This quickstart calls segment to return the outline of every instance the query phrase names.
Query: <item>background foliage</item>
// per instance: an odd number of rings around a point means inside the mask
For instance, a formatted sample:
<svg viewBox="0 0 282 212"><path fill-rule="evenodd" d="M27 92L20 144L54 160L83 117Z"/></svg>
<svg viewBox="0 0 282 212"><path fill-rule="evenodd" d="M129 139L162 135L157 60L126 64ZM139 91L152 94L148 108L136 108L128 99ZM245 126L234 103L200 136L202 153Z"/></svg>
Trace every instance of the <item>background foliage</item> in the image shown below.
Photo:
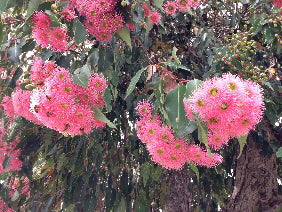
<svg viewBox="0 0 282 212"><path fill-rule="evenodd" d="M68 1L12 0L1 0L0 6L1 16L0 28L1 60L1 68L4 68L8 77L0 80L1 97L11 94L16 85L16 81L29 69L32 60L39 56L44 60L56 61L59 65L70 69L77 84L87 86L87 77L90 72L102 73L107 77L109 85L105 94L106 107L102 112L114 125L108 126L102 130L95 130L90 134L82 136L66 137L55 131L34 124L22 118L17 118L9 130L8 142L18 135L22 138L18 146L22 151L20 159L24 162L20 171L1 174L1 198L8 202L10 207L16 209L36 211L158 211L164 209L170 190L167 179L172 172L153 163L147 151L137 138L134 124L137 118L135 110L136 103L143 99L150 99L162 117L164 122L171 125L178 137L186 137L199 143L197 123L185 119L182 98L189 95L204 79L230 72L260 83L264 90L266 106L265 119L270 121L274 130L281 131L275 124L281 116L281 86L280 82L281 70L281 10L266 0L217 1L213 0L205 1L199 8L183 13L179 12L174 16L165 15L162 7L164 0L154 0L146 3L162 12L163 16L160 25L152 25L144 15L141 0L120 1L118 8L124 16L126 23L135 24L134 32L125 27L107 42L99 42L87 33L79 17L67 23L60 19L59 14L50 8L52 4L57 4L59 12L66 5ZM239 151L239 145L235 139L221 153L224 157L224 162L217 167L211 169L189 165L184 167L191 179L188 186L192 196L192 204L195 211L216 211L225 207L225 202L231 195L234 176L233 166ZM76 46L63 54L39 47L31 36L31 15L36 10L45 11L52 19L53 26L67 24L71 45ZM265 154L276 154L281 163L281 150L279 141L275 139L268 143L267 133L262 126L258 126L256 134ZM8 185L15 176L27 176L30 181L30 195L14 196L10 199ZM1 113L3 123L8 123L7 118ZM281 167L277 167L281 176Z"/></svg>

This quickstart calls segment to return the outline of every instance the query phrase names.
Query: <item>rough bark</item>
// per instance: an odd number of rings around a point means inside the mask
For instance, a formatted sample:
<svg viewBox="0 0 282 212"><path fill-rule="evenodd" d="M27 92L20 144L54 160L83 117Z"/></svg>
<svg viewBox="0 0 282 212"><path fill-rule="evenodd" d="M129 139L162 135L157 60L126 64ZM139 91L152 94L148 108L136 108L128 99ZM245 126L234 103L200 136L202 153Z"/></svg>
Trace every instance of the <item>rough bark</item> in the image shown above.
<svg viewBox="0 0 282 212"><path fill-rule="evenodd" d="M262 147L256 143L254 133L248 136L247 144L244 148L243 154L237 161L235 171L235 178L234 183L233 192L231 196L228 200L225 211L229 212L251 212L255 211L260 212L275 212L277 208L281 202L281 198L278 194L277 171L276 157L275 154L270 155L265 155L262 151Z"/></svg>
<svg viewBox="0 0 282 212"><path fill-rule="evenodd" d="M191 176L189 176L189 172L186 170L183 170L179 171L173 171L169 176L169 180L168 185L170 194L169 195L168 200L165 207L165 212L187 212L191 211L191 204L192 198L190 193L188 189L189 179L190 181Z"/></svg>

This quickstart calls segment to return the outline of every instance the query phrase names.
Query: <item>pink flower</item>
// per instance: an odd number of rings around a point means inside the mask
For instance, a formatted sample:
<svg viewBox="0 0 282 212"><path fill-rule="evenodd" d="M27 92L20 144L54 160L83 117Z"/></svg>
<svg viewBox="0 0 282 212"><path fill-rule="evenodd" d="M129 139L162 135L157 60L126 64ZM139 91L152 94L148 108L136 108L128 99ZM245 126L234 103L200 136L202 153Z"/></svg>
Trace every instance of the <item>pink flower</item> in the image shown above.
<svg viewBox="0 0 282 212"><path fill-rule="evenodd" d="M273 0L273 5L280 8L282 7L282 1L280 0Z"/></svg>
<svg viewBox="0 0 282 212"><path fill-rule="evenodd" d="M51 27L51 20L48 15L41 11L37 11L32 17L32 23L34 24L34 28L38 29L47 30Z"/></svg>
<svg viewBox="0 0 282 212"><path fill-rule="evenodd" d="M32 32L33 37L38 45L39 45L44 48L47 48L49 45L49 34L50 30L49 29L43 30L39 28L34 28Z"/></svg>
<svg viewBox="0 0 282 212"><path fill-rule="evenodd" d="M145 2L144 4L143 2L142 7L144 11L144 15L145 17L149 16L151 12L150 9L149 4L148 6Z"/></svg>
<svg viewBox="0 0 282 212"><path fill-rule="evenodd" d="M130 31L134 31L135 27L135 25L133 24L126 24L126 25Z"/></svg>
<svg viewBox="0 0 282 212"><path fill-rule="evenodd" d="M6 205L6 203L2 200L0 198L0 211L1 211L5 212L3 211L8 212L16 212L14 210L8 207L8 205Z"/></svg>
<svg viewBox="0 0 282 212"><path fill-rule="evenodd" d="M76 18L74 11L70 9L68 7L64 9L61 13L62 17L68 22L74 19L75 18Z"/></svg>
<svg viewBox="0 0 282 212"><path fill-rule="evenodd" d="M168 2L164 5L164 9L166 13L166 14L171 15L175 15L177 10L177 6L176 6L175 2Z"/></svg>
<svg viewBox="0 0 282 212"><path fill-rule="evenodd" d="M136 109L139 115L143 118L148 119L152 118L152 106L150 102L149 101L145 101L145 100L143 101L138 103Z"/></svg>
<svg viewBox="0 0 282 212"><path fill-rule="evenodd" d="M186 117L190 120L194 120L193 110L192 109L191 105L188 100L184 98L183 100L184 108L186 113Z"/></svg>
<svg viewBox="0 0 282 212"><path fill-rule="evenodd" d="M151 13L149 17L151 22L156 25L160 22L161 16L161 14L159 12L155 11Z"/></svg>
<svg viewBox="0 0 282 212"><path fill-rule="evenodd" d="M67 30L65 28L59 27L54 27L50 32L50 38L49 40L50 44L50 48L55 51L61 52L65 52L68 48L67 38L68 40Z"/></svg>
<svg viewBox="0 0 282 212"><path fill-rule="evenodd" d="M187 10L190 6L190 0L176 0L176 4L178 9L183 12L187 11Z"/></svg>
<svg viewBox="0 0 282 212"><path fill-rule="evenodd" d="M11 119L15 118L17 116L15 112L12 100L12 98L8 96L5 96L2 101L1 104L1 105L4 109L5 112L7 116Z"/></svg>

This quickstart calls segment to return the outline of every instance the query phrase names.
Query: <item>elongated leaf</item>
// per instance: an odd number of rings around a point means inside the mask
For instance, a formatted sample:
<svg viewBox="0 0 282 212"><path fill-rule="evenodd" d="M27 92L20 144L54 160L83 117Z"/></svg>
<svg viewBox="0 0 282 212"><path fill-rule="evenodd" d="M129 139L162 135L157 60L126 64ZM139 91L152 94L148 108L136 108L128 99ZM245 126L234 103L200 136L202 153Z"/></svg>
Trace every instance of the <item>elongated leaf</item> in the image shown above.
<svg viewBox="0 0 282 212"><path fill-rule="evenodd" d="M112 96L110 88L108 87L105 91L104 95L104 99L106 106L107 111L110 112L111 112L112 108L111 102L112 100Z"/></svg>
<svg viewBox="0 0 282 212"><path fill-rule="evenodd" d="M212 157L210 149L208 143L208 129L200 119L196 117L196 121L198 126L198 138L200 141L200 142L204 144L206 148L209 155L210 156Z"/></svg>
<svg viewBox="0 0 282 212"><path fill-rule="evenodd" d="M124 197L122 197L119 205L117 209L117 212L122 212L126 211L126 201Z"/></svg>
<svg viewBox="0 0 282 212"><path fill-rule="evenodd" d="M183 98L186 91L186 87L183 85L179 85L174 89L170 91L167 95L166 101L165 103L165 107L168 114L168 117L170 121L170 123L175 132L178 132L180 128L188 123L187 118L186 120L183 102Z"/></svg>
<svg viewBox="0 0 282 212"><path fill-rule="evenodd" d="M28 5L27 14L28 18L36 9L37 11L39 4L40 6L41 0L30 0Z"/></svg>
<svg viewBox="0 0 282 212"><path fill-rule="evenodd" d="M3 41L3 29L4 27L2 22L0 19L0 48L1 50L1 46Z"/></svg>
<svg viewBox="0 0 282 212"><path fill-rule="evenodd" d="M179 59L176 54L176 52L179 50L175 47L173 47L172 54L173 59L177 62L175 63L181 64L180 60Z"/></svg>
<svg viewBox="0 0 282 212"><path fill-rule="evenodd" d="M162 10L163 10L163 4L164 0L153 0L154 5L158 8Z"/></svg>
<svg viewBox="0 0 282 212"><path fill-rule="evenodd" d="M142 165L141 170L140 172L143 179L144 186L146 186L148 180L150 176L151 169L151 165L147 162Z"/></svg>
<svg viewBox="0 0 282 212"><path fill-rule="evenodd" d="M107 124L109 127L117 129L116 128L116 126L108 119L107 118L101 111L102 110L96 109L95 112L95 116L94 114L95 119L96 119Z"/></svg>
<svg viewBox="0 0 282 212"><path fill-rule="evenodd" d="M77 19L75 19L73 23L73 27L74 37L75 43L78 44L84 41L85 41L86 37L86 31L82 23Z"/></svg>
<svg viewBox="0 0 282 212"><path fill-rule="evenodd" d="M132 79L127 89L126 95L124 99L126 99L132 92L134 90L137 83L138 82L141 75L147 68L147 67L140 69Z"/></svg>
<svg viewBox="0 0 282 212"><path fill-rule="evenodd" d="M194 121L190 121L188 120L187 124L183 125L179 130L177 133L177 137L180 138L182 138L188 134L192 133L193 132L197 129L197 123Z"/></svg>
<svg viewBox="0 0 282 212"><path fill-rule="evenodd" d="M276 155L279 159L280 158L282 157L282 147L280 147L276 153Z"/></svg>
<svg viewBox="0 0 282 212"><path fill-rule="evenodd" d="M127 27L124 27L122 28L118 31L116 33L121 39L125 41L132 51L132 46L131 42L130 31Z"/></svg>
<svg viewBox="0 0 282 212"><path fill-rule="evenodd" d="M248 134L242 136L238 138L237 137L240 147L240 151L238 156L237 159L241 156L242 152L244 147L247 142L247 140Z"/></svg>
<svg viewBox="0 0 282 212"><path fill-rule="evenodd" d="M172 62L164 62L163 64L168 66L182 69L187 71L192 72L191 70L184 66L178 63Z"/></svg>
<svg viewBox="0 0 282 212"><path fill-rule="evenodd" d="M197 165L196 167L193 163L189 163L189 166L192 171L196 174L198 182L199 182L199 171L197 167Z"/></svg>
<svg viewBox="0 0 282 212"><path fill-rule="evenodd" d="M185 97L188 98L193 92L195 90L200 87L200 86L202 83L202 81L197 79L189 81L186 85L186 90Z"/></svg>
<svg viewBox="0 0 282 212"><path fill-rule="evenodd" d="M90 76L91 72L87 65L87 64L85 65L81 68L76 69L73 76L73 82L78 85L80 85L87 88L88 86L88 77Z"/></svg>

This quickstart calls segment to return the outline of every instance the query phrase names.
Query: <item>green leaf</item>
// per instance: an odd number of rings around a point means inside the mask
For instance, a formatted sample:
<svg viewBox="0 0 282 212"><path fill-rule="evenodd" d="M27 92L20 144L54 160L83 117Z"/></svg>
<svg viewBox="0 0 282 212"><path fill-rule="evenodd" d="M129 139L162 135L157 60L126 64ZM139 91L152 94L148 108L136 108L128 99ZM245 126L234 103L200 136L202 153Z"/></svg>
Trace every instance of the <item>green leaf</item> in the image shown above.
<svg viewBox="0 0 282 212"><path fill-rule="evenodd" d="M111 112L112 108L112 107L111 103L112 99L111 89L108 87L107 87L104 94L104 99L106 106L107 112Z"/></svg>
<svg viewBox="0 0 282 212"><path fill-rule="evenodd" d="M122 197L119 205L117 209L117 212L125 212L126 210L126 201L124 197Z"/></svg>
<svg viewBox="0 0 282 212"><path fill-rule="evenodd" d="M162 170L161 166L157 166L151 176L154 181L159 181L160 178L162 174Z"/></svg>
<svg viewBox="0 0 282 212"><path fill-rule="evenodd" d="M211 152L208 144L208 129L204 124L198 117L196 117L196 121L198 126L198 138L200 141L200 142L204 144L206 148L209 155L211 156Z"/></svg>
<svg viewBox="0 0 282 212"><path fill-rule="evenodd" d="M121 39L125 41L132 51L132 46L131 42L130 31L127 27L124 27L122 28L115 33L121 38Z"/></svg>
<svg viewBox="0 0 282 212"><path fill-rule="evenodd" d="M172 62L164 62L163 64L171 67L178 68L191 72L192 72L190 69L178 63Z"/></svg>
<svg viewBox="0 0 282 212"><path fill-rule="evenodd" d="M194 121L192 121L188 120L187 124L183 125L179 130L177 133L177 137L180 138L182 138L188 134L190 134L196 130L197 128L197 123Z"/></svg>
<svg viewBox="0 0 282 212"><path fill-rule="evenodd" d="M174 89L170 91L167 95L165 104L166 112L167 110L169 120L172 127L175 131L177 133L182 126L187 124L188 122L185 116L185 114L183 102L183 98L186 91L186 87L183 85L179 85Z"/></svg>
<svg viewBox="0 0 282 212"><path fill-rule="evenodd" d="M149 163L150 162L147 162L143 164L141 168L141 171L140 172L143 179L144 186L146 186L148 179L150 178L151 166Z"/></svg>
<svg viewBox="0 0 282 212"><path fill-rule="evenodd" d="M198 89L202 83L202 81L197 79L189 81L186 85L186 90L185 97L187 98L192 94L194 90Z"/></svg>
<svg viewBox="0 0 282 212"><path fill-rule="evenodd" d="M17 4L16 0L0 0L0 12L1 12L8 8Z"/></svg>
<svg viewBox="0 0 282 212"><path fill-rule="evenodd" d="M50 10L46 10L45 12L49 17L51 19L52 25L53 27L57 27L61 25L61 23L58 19L56 15L51 11Z"/></svg>
<svg viewBox="0 0 282 212"><path fill-rule="evenodd" d="M41 1L42 0L30 0L28 6L27 13L27 17L29 17L36 9L37 11L39 4L40 6Z"/></svg>
<svg viewBox="0 0 282 212"><path fill-rule="evenodd" d="M147 67L140 69L132 79L127 89L125 98L123 99L126 99L132 92L134 90L137 83L138 82L141 75L146 69Z"/></svg>
<svg viewBox="0 0 282 212"><path fill-rule="evenodd" d="M3 39L3 32L4 30L3 29L4 27L2 22L0 19L0 50L2 45Z"/></svg>
<svg viewBox="0 0 282 212"><path fill-rule="evenodd" d="M264 39L267 44L271 44L272 42L275 38L275 34L276 32L273 27L269 27L267 28L266 28L265 32Z"/></svg>
<svg viewBox="0 0 282 212"><path fill-rule="evenodd" d="M163 1L165 0L153 0L154 5L158 8L162 10L163 10Z"/></svg>
<svg viewBox="0 0 282 212"><path fill-rule="evenodd" d="M91 70L89 69L87 64L82 67L75 70L73 77L73 82L78 85L82 86L86 88L88 87L88 79L89 81L88 77L90 76L91 72Z"/></svg>
<svg viewBox="0 0 282 212"><path fill-rule="evenodd" d="M179 50L175 47L173 47L172 54L173 59L177 62L175 63L181 64L180 60L179 59L176 54L176 52Z"/></svg>
<svg viewBox="0 0 282 212"><path fill-rule="evenodd" d="M280 147L276 153L276 155L278 158L282 157L282 147Z"/></svg>
<svg viewBox="0 0 282 212"><path fill-rule="evenodd" d="M95 118L96 119L107 124L110 128L112 128L116 129L116 126L108 119L107 118L101 111L100 109L95 109L94 113L95 112L94 116Z"/></svg>
<svg viewBox="0 0 282 212"><path fill-rule="evenodd" d="M237 159L241 156L242 152L244 147L247 142L247 140L248 134L242 136L238 138L237 137L240 147L240 151L238 156Z"/></svg>
<svg viewBox="0 0 282 212"><path fill-rule="evenodd" d="M81 42L85 41L86 37L86 31L82 23L77 19L75 19L73 23L73 27L74 39L76 44L80 44Z"/></svg>
<svg viewBox="0 0 282 212"><path fill-rule="evenodd" d="M198 182L199 182L199 171L197 167L197 166L192 163L189 163L189 166L192 171L196 174Z"/></svg>

